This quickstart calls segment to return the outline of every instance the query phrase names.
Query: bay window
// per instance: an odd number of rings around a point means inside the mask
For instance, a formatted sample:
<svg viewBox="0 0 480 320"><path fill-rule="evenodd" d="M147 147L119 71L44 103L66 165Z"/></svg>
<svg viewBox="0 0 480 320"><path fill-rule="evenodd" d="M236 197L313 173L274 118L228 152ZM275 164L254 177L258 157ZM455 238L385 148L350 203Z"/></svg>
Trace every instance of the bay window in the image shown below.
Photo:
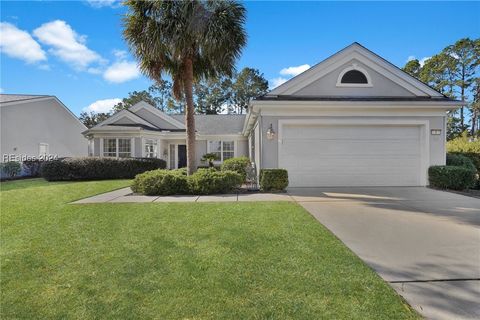
<svg viewBox="0 0 480 320"><path fill-rule="evenodd" d="M217 157L217 161L223 162L224 161L230 158L234 158L234 141L226 141L219 140L215 141L208 141L208 153L214 153Z"/></svg>
<svg viewBox="0 0 480 320"><path fill-rule="evenodd" d="M118 157L122 158L131 157L131 138L104 138L103 141L103 157Z"/></svg>

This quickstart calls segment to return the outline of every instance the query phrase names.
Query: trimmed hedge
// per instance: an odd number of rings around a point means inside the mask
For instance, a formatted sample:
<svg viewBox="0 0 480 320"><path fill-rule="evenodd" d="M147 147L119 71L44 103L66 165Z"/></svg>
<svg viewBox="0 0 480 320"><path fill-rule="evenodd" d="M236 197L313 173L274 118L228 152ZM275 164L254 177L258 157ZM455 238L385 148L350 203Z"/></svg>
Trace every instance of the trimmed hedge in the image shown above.
<svg viewBox="0 0 480 320"><path fill-rule="evenodd" d="M288 180L288 174L287 170L283 169L261 169L259 178L260 186L260 190L265 192L272 191L284 191L288 185L289 181Z"/></svg>
<svg viewBox="0 0 480 320"><path fill-rule="evenodd" d="M188 177L189 186L191 194L206 194L227 193L232 191L236 188L240 186L244 180L242 175L234 171L226 170L218 171L214 169L199 169L195 173Z"/></svg>
<svg viewBox="0 0 480 320"><path fill-rule="evenodd" d="M247 176L247 168L250 166L251 162L249 158L247 157L238 157L234 158L231 158L224 161L221 167L222 172L223 171L227 170L234 171L238 173L242 176L243 181L245 181Z"/></svg>
<svg viewBox="0 0 480 320"><path fill-rule="evenodd" d="M477 169L471 159L467 157L462 154L447 154L446 161L446 165L449 166L461 166L469 168L476 171Z"/></svg>
<svg viewBox="0 0 480 320"><path fill-rule="evenodd" d="M189 187L185 170L171 170L160 169L149 171L136 175L131 188L133 192L148 195L164 195L185 194L189 193Z"/></svg>
<svg viewBox="0 0 480 320"><path fill-rule="evenodd" d="M41 173L44 178L49 181L87 180L120 179L130 179L143 172L156 169L165 169L166 163L163 159L149 158L120 158L122 159L110 158L87 157L83 158L68 158L44 162L41 168Z"/></svg>
<svg viewBox="0 0 480 320"><path fill-rule="evenodd" d="M21 166L20 162L14 161L7 161L9 162L0 163L0 168L3 173L9 178L12 178L20 174L21 172Z"/></svg>
<svg viewBox="0 0 480 320"><path fill-rule="evenodd" d="M428 172L429 176L429 180L430 186L443 189L462 190L472 187L475 183L476 177L476 172L472 168L464 166L450 166L433 166L429 168Z"/></svg>
<svg viewBox="0 0 480 320"><path fill-rule="evenodd" d="M133 192L148 195L165 195L188 194L194 194L199 195L231 192L242 183L242 178L240 174L232 171L219 171L211 168L209 169L200 169L190 176L186 176L186 171L181 169L177 170L154 170L143 173L136 176L131 187Z"/></svg>

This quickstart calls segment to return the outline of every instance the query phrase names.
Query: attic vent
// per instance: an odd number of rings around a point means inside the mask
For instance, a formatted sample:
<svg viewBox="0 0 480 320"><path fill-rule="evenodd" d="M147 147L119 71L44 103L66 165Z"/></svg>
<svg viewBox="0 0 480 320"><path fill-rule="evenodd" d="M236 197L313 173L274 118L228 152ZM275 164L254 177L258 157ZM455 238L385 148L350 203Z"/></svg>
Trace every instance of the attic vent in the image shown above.
<svg viewBox="0 0 480 320"><path fill-rule="evenodd" d="M346 72L341 79L341 83L346 84L344 83L359 84L367 84L368 82L367 78L361 71L355 70L351 70L347 72Z"/></svg>
<svg viewBox="0 0 480 320"><path fill-rule="evenodd" d="M371 87L372 83L369 75L367 71L359 66L355 63L350 66L344 69L339 75L337 81L337 87Z"/></svg>

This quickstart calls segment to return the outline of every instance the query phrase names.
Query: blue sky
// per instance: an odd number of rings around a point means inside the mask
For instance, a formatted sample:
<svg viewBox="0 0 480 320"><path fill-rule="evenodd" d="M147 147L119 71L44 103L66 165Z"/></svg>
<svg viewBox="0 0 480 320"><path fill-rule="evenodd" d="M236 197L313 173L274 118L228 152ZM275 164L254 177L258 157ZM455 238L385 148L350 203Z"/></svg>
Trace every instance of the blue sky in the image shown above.
<svg viewBox="0 0 480 320"><path fill-rule="evenodd" d="M245 2L248 13L247 23L248 43L236 68L251 67L258 68L273 85L279 83L332 54L355 41L360 43L400 67L404 65L409 57L424 58L431 56L462 37L478 38L480 33L480 2ZM5 1L1 0L1 55L0 88L3 93L43 94L56 95L77 115L86 108L99 111L104 110L131 91L146 89L152 82L140 75L122 37L121 17L126 10L114 0L98 1Z"/></svg>

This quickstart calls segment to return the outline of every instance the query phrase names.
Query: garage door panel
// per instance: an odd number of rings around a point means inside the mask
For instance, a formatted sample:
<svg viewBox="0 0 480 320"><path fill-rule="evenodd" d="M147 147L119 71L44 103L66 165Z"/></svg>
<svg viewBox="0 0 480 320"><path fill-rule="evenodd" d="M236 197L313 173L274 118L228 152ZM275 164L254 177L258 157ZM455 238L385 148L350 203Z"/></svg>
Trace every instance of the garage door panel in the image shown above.
<svg viewBox="0 0 480 320"><path fill-rule="evenodd" d="M331 126L323 126L326 130L318 131L318 125L306 126L285 125L283 128L284 132L284 136L288 136L291 139L296 139L301 140L305 139L322 140L335 140L342 139L346 140L355 139L378 139L380 135L387 140L398 140L400 135L404 138L416 139L417 137L416 126L399 126L395 127L389 126L366 126L368 125L356 126L339 125Z"/></svg>
<svg viewBox="0 0 480 320"><path fill-rule="evenodd" d="M420 185L421 156L420 131L420 126L380 126L376 127L352 126L333 127L329 126L306 126L284 126L279 149L279 166L289 170L290 186L409 186Z"/></svg>
<svg viewBox="0 0 480 320"><path fill-rule="evenodd" d="M305 142L299 141L293 141L284 139L281 144L296 154L301 153L307 155L311 154L316 156L323 155L332 155L345 156L354 154L359 155L376 155L384 153L401 155L407 153L413 153L418 154L419 150L418 141L397 141L393 142L375 141L362 142L358 141L344 141L340 140L320 141L309 140Z"/></svg>

